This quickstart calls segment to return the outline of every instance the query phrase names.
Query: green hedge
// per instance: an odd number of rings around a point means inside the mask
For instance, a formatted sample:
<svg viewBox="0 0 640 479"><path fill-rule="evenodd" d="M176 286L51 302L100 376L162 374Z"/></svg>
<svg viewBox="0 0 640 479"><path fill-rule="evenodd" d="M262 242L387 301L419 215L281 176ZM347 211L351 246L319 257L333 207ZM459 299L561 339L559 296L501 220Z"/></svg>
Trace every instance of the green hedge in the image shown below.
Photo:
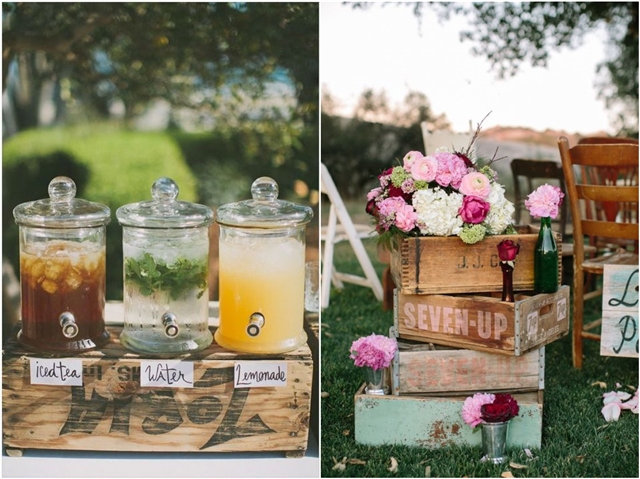
<svg viewBox="0 0 640 479"><path fill-rule="evenodd" d="M122 230L115 217L115 210L124 204L151 199L150 188L154 181L163 175L174 179L180 188L179 200L197 201L196 180L189 168L177 143L167 132L139 132L126 130L110 124L100 124L24 131L6 141L3 146L3 255L9 259L18 272L18 238L17 227L13 220L12 210L19 203L48 197L48 184L53 177L63 175L71 177L76 183L78 190L77 197L105 204L111 208L113 218L107 228L107 299L122 299Z"/></svg>

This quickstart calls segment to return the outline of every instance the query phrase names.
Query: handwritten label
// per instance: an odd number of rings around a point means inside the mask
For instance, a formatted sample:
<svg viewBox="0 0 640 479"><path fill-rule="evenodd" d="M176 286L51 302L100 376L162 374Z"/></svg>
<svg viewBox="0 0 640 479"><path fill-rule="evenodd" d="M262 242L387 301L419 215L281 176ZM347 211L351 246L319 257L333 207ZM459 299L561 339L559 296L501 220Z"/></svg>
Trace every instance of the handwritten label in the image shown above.
<svg viewBox="0 0 640 479"><path fill-rule="evenodd" d="M193 388L193 362L176 360L142 360L140 368L140 385L143 387L160 387L183 388Z"/></svg>
<svg viewBox="0 0 640 479"><path fill-rule="evenodd" d="M602 325L600 355L608 356L638 357L639 341L638 302L638 279L639 269L637 265L605 265L603 282Z"/></svg>
<svg viewBox="0 0 640 479"><path fill-rule="evenodd" d="M283 387L287 385L287 362L275 362L253 361L251 362L236 362L234 365L234 388L271 387Z"/></svg>
<svg viewBox="0 0 640 479"><path fill-rule="evenodd" d="M31 384L43 385L66 386L82 386L82 359L74 358L66 358L62 359L56 358L30 358L30 378Z"/></svg>

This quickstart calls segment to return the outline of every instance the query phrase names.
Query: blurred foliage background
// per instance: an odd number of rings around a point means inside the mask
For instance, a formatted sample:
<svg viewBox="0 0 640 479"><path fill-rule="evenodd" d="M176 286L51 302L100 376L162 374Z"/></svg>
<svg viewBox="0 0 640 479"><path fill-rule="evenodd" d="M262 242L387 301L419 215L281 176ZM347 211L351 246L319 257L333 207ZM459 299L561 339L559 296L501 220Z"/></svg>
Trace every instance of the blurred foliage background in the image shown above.
<svg viewBox="0 0 640 479"><path fill-rule="evenodd" d="M271 176L278 182L282 198L316 207L318 200L319 109L318 104L318 3L37 3L3 2L3 254L17 269L18 237L11 210L21 202L46 198L48 182L57 175L69 175L78 185L78 197L107 204L112 209L112 220L108 228L108 299L122 299L122 258L121 231L114 214L120 205L151 199L150 186L159 176L169 176L179 184L181 200L201 202L215 208L222 204L249 198L251 181L260 176Z"/></svg>

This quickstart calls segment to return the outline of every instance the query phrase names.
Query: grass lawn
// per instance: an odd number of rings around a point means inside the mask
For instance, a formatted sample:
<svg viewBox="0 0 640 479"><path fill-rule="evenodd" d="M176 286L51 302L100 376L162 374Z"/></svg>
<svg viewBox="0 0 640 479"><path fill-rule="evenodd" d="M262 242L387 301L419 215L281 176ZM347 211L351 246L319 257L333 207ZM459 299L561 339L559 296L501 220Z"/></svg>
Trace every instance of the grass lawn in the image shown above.
<svg viewBox="0 0 640 479"><path fill-rule="evenodd" d="M393 320L393 313L383 311L370 289L347 284L342 291L332 290L330 305L322 314L321 337L321 389L324 394L321 403L321 473L323 477L425 477L428 473L433 477L498 477L507 471L515 477L638 477L638 416L627 410L623 411L618 422L607 423L601 413L603 393L617 389L615 384L619 382L624 390L632 392L638 385L638 359L599 357L599 344L591 341L585 343L585 358L582 371L572 368L571 339L567 336L546 346L546 364L542 440L541 450L532 450L535 459L529 459L522 449L510 449L509 460L526 467L515 469L508 464L496 465L481 462L481 447L448 447L434 450L401 446L370 447L355 443L354 416L354 395L363 381L362 371L354 366L348 352L352 342L359 337L373 333L387 335ZM335 263L340 271L359 272L360 268L348 245L342 244L336 247ZM380 275L384 267L377 262L375 240L366 240L366 246ZM336 461L341 462L343 458L360 460L347 462L344 471L334 467ZM397 472L389 472L391 456L398 461ZM597 298L590 307L593 316L599 307ZM606 383L606 388L600 388L599 382Z"/></svg>

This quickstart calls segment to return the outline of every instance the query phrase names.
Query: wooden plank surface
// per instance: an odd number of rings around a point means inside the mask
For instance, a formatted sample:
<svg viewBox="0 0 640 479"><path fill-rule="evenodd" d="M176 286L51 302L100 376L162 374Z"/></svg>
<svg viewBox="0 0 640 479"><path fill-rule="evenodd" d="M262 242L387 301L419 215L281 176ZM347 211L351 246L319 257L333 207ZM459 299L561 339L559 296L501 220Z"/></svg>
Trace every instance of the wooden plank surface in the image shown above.
<svg viewBox="0 0 640 479"><path fill-rule="evenodd" d="M45 386L30 384L29 365L30 359L51 356L23 350L14 340L7 346L3 359L3 443L6 448L21 448L116 451L213 452L248 451L288 451L302 454L307 448L313 368L311 353L307 345L290 353L266 356L237 353L225 350L214 344L204 351L183 355L179 359L193 362L194 380L192 388L140 387L140 362L144 358L123 348L118 341L120 328L109 328L112 338L107 348L79 355L83 366L83 386ZM287 367L287 385L280 387L234 388L234 367L237 361L283 361Z"/></svg>
<svg viewBox="0 0 640 479"><path fill-rule="evenodd" d="M518 295L514 303L504 302L498 298L476 295L424 295L406 294L396 291L395 323L400 338L480 351L519 356L525 352L553 341L568 333L568 313L569 286L561 286L556 294L529 296Z"/></svg>
<svg viewBox="0 0 640 479"><path fill-rule="evenodd" d="M421 396L376 396L363 394L364 384L355 396L355 439L357 443L371 446L392 445L416 446L431 449L446 447L454 445L469 446L481 446L481 434L463 422L461 409L466 396L437 397ZM508 437L509 448L541 448L543 406L540 393L531 392L514 395L520 406L520 415L510 422Z"/></svg>
<svg viewBox="0 0 640 479"><path fill-rule="evenodd" d="M446 294L502 291L502 272L500 267L497 246L502 240L509 239L520 245L520 251L516 259L513 277L514 291L532 290L534 284L533 267L534 250L538 235L532 227L521 227L518 234L487 236L480 242L473 245L467 245L457 237L431 237L405 238L397 249L391 253L391 271L395 284L403 292L409 294ZM558 249L559 269L558 282L562 279L561 262L561 236L556 234Z"/></svg>
<svg viewBox="0 0 640 479"><path fill-rule="evenodd" d="M638 279L639 269L637 265L604 265L602 308L602 325L600 345L600 354L604 356L631 357L638 357L639 333L640 324L638 322Z"/></svg>
<svg viewBox="0 0 640 479"><path fill-rule="evenodd" d="M544 389L544 347L532 351L519 357L509 356L464 349L414 350L399 350L393 364L394 381L393 394L405 394L446 393L450 395L456 392L467 392L471 394L480 391L497 391L501 390L520 391L528 391Z"/></svg>

